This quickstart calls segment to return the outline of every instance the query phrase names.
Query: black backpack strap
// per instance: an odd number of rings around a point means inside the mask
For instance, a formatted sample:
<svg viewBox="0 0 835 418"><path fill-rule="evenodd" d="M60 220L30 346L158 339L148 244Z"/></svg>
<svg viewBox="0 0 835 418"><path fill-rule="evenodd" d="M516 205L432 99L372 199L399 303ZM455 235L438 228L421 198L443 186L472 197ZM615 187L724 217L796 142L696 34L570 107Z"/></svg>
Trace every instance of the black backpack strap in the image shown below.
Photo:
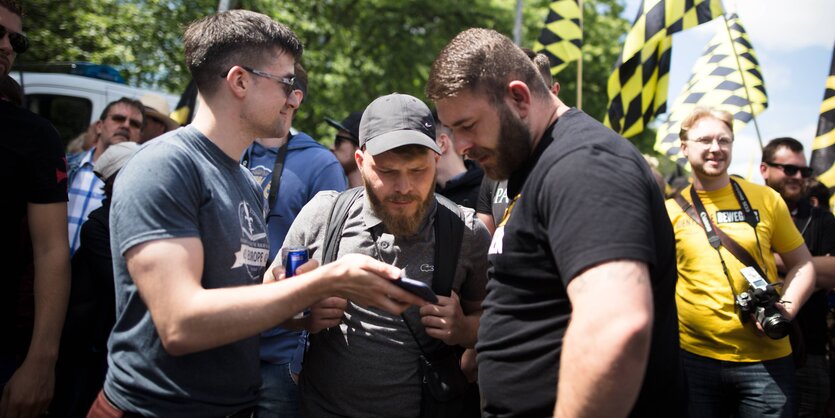
<svg viewBox="0 0 835 418"><path fill-rule="evenodd" d="M435 221L435 248L434 261L435 267L433 275L432 288L435 294L450 297L452 288L452 284L459 259L460 252L465 226L463 213L455 203L443 196L435 194L437 205Z"/></svg>
<svg viewBox="0 0 835 418"><path fill-rule="evenodd" d="M339 194L334 203L329 214L325 237L322 246L322 265L335 261L337 255L343 228L348 216L348 210L353 202L357 199L364 187L355 187Z"/></svg>

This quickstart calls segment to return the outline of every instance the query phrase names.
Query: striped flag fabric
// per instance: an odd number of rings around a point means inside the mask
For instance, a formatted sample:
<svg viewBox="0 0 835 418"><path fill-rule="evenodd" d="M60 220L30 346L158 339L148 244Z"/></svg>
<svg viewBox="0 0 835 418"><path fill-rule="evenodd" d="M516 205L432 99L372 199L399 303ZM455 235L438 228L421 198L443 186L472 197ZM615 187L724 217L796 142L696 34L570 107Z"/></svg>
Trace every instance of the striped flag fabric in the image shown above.
<svg viewBox="0 0 835 418"><path fill-rule="evenodd" d="M603 123L627 138L639 134L654 117L666 111L666 99L668 87L672 42L672 34L699 25L722 15L723 11L720 0L643 0L636 19L626 38L622 51L608 82L609 107Z"/></svg>
<svg viewBox="0 0 835 418"><path fill-rule="evenodd" d="M551 73L555 75L573 61L578 60L581 55L582 41L583 37L580 20L582 15L577 0L552 0L549 6L549 12L546 18L545 24L532 50L545 54L550 59L551 67Z"/></svg>
<svg viewBox="0 0 835 418"><path fill-rule="evenodd" d="M835 47L833 47L833 54L829 76L826 80L824 96L821 105L816 137L813 141L810 165L819 181L828 187L832 196L830 200L830 207L835 208L835 162Z"/></svg>
<svg viewBox="0 0 835 418"><path fill-rule="evenodd" d="M189 124L192 120L194 116L194 112L196 108L197 100L197 93L198 93L196 85L192 79L189 83L178 101L176 108L169 116L176 121L182 126Z"/></svg>
<svg viewBox="0 0 835 418"><path fill-rule="evenodd" d="M763 111L769 105L764 82L753 46L738 16L734 14L727 18L727 26L723 24L707 45L702 55L693 66L693 72L676 100L666 120L657 130L655 149L683 166L688 162L680 152L679 134L681 123L697 106L705 106L724 110L734 115L734 132L738 132L755 116Z"/></svg>

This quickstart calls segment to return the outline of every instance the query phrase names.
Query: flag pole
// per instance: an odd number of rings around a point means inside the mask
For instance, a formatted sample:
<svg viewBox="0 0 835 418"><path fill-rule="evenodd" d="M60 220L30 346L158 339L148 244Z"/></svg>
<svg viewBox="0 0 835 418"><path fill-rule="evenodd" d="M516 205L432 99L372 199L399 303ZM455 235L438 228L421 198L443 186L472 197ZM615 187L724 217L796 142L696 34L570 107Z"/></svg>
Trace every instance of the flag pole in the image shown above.
<svg viewBox="0 0 835 418"><path fill-rule="evenodd" d="M583 61L584 55L583 50L584 42L580 49L580 55L578 60L577 73L577 98L576 105L577 109L582 110L582 84ZM583 0L578 0L580 29L582 35L584 32L584 15Z"/></svg>
<svg viewBox="0 0 835 418"><path fill-rule="evenodd" d="M744 89L751 113L752 120L756 131L757 137L761 150L762 151L764 147L756 116L754 110L752 101L750 97L749 90L745 78L744 70L741 66L740 60L730 28L728 23L727 16L723 14L723 20L730 43L737 65L741 77L741 81Z"/></svg>
<svg viewBox="0 0 835 418"><path fill-rule="evenodd" d="M514 41L516 45L521 45L522 39L522 20L523 0L517 0L516 8L516 12L514 26Z"/></svg>

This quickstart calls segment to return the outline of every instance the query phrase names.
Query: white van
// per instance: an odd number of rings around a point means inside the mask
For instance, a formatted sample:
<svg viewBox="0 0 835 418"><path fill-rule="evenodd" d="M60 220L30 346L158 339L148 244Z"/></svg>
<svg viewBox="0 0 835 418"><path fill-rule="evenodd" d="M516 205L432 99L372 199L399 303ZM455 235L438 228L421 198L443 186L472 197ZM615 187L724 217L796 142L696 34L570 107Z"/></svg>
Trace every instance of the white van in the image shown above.
<svg viewBox="0 0 835 418"><path fill-rule="evenodd" d="M21 71L13 69L9 74L23 87L25 107L51 121L61 136L65 144L86 130L88 126L99 118L106 105L123 97L138 99L146 93L156 93L166 98L171 109L175 109L180 96L156 91L131 87L125 84L85 75Z"/></svg>

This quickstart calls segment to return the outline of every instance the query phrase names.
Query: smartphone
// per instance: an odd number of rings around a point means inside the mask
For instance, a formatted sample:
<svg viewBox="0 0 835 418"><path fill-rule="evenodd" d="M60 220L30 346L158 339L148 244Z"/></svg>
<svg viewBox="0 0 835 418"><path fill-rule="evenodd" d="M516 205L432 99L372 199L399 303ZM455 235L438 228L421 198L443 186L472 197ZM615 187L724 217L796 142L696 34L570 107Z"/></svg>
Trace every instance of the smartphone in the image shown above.
<svg viewBox="0 0 835 418"><path fill-rule="evenodd" d="M419 281L407 278L404 274L401 273L401 277L393 281L394 284L412 293L433 304L438 304L438 299L431 287Z"/></svg>

